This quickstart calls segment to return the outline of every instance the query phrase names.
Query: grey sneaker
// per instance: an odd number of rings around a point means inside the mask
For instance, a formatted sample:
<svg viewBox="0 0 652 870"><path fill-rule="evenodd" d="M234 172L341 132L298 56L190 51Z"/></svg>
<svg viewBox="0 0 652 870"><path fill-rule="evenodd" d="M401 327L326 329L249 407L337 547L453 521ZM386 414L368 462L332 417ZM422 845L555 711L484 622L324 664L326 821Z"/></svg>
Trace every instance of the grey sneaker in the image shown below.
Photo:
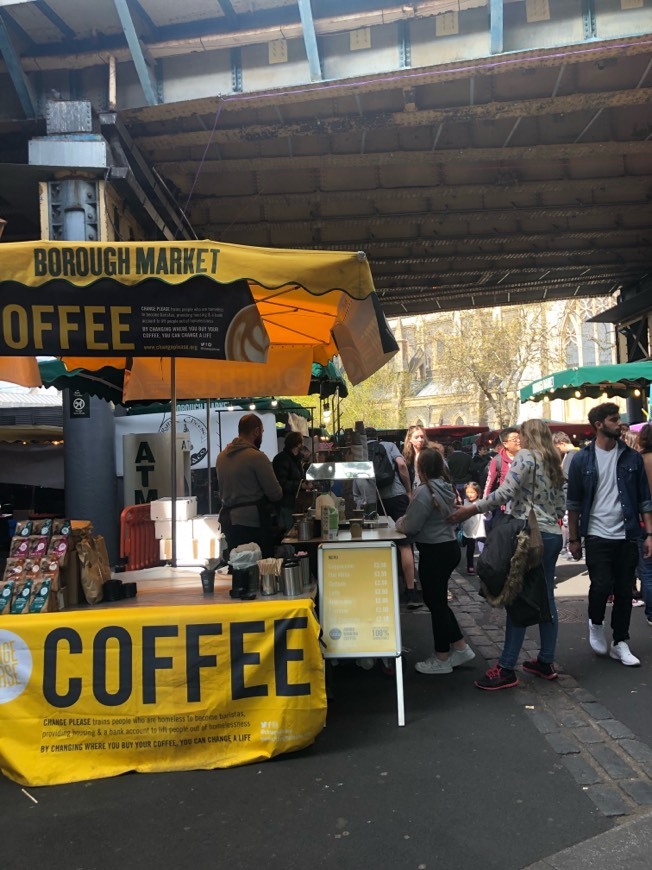
<svg viewBox="0 0 652 870"><path fill-rule="evenodd" d="M468 644L464 649L460 650L451 648L449 658L448 660L453 668L457 667L471 661L475 658L475 654Z"/></svg>
<svg viewBox="0 0 652 870"><path fill-rule="evenodd" d="M600 625L594 625L589 619L589 639L590 645L594 652L600 655L606 655L608 651L608 646L605 631L604 624Z"/></svg>

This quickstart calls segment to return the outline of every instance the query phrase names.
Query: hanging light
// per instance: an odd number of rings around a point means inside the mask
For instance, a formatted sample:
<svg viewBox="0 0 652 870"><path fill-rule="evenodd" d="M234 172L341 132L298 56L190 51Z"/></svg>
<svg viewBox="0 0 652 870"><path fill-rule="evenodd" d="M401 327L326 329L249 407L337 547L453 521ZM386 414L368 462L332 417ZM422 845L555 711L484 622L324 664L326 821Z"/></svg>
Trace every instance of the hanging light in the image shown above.
<svg viewBox="0 0 652 870"><path fill-rule="evenodd" d="M228 407L228 411L234 411L235 409L235 408L231 403Z"/></svg>
<svg viewBox="0 0 652 870"><path fill-rule="evenodd" d="M255 411L256 410L256 406L253 402L249 404L249 408L251 411Z"/></svg>
<svg viewBox="0 0 652 870"><path fill-rule="evenodd" d="M272 397L271 403L271 407L276 408L278 405L278 401L276 398Z"/></svg>
<svg viewBox="0 0 652 870"><path fill-rule="evenodd" d="M640 397L641 394L640 389L639 390L638 388L634 390L633 395L636 397Z"/></svg>

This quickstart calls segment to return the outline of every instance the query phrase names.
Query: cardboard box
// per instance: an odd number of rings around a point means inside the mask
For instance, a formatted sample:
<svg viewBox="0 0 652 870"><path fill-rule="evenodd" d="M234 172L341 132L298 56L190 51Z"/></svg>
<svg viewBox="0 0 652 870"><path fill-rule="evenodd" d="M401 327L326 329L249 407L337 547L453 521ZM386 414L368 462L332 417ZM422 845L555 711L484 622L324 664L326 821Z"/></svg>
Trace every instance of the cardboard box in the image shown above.
<svg viewBox="0 0 652 870"><path fill-rule="evenodd" d="M222 556L223 536L213 536L196 539L197 543L197 558L203 563L209 559L218 559Z"/></svg>
<svg viewBox="0 0 652 870"><path fill-rule="evenodd" d="M198 541L192 540L185 542L177 541L176 554L177 563L185 565L204 565L204 559L200 559L198 555ZM159 546L160 560L166 562L172 559L172 539L160 539Z"/></svg>
<svg viewBox="0 0 652 870"><path fill-rule="evenodd" d="M195 537L193 533L193 520L180 520L176 522L176 536L177 542L189 542ZM155 520L155 535L156 539L172 539L172 520Z"/></svg>
<svg viewBox="0 0 652 870"><path fill-rule="evenodd" d="M204 515L193 518L192 522L193 530L193 537L198 543L198 558L203 561L220 558L222 550L222 535L220 523L217 515Z"/></svg>
<svg viewBox="0 0 652 870"><path fill-rule="evenodd" d="M205 515L197 516L192 519L193 533L193 537L199 539L203 537L219 537L221 533L221 528L218 515L215 514L211 515Z"/></svg>
<svg viewBox="0 0 652 870"><path fill-rule="evenodd" d="M194 496L182 497L176 499L176 520L189 520L197 515L197 498ZM172 516L172 501L170 497L153 500L150 504L150 518L155 521L166 520L171 520Z"/></svg>

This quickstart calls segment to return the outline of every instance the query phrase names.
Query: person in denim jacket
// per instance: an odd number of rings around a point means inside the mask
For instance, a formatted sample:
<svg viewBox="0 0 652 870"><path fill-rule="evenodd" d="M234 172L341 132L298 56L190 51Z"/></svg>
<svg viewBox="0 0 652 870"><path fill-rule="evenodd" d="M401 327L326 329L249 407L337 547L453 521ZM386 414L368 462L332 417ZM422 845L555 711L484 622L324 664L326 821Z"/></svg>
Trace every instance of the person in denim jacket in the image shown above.
<svg viewBox="0 0 652 870"><path fill-rule="evenodd" d="M596 654L609 656L628 666L637 666L641 662L630 650L628 645L634 578L639 555L638 543L641 533L639 516L643 517L645 527L643 553L648 558L652 557L652 502L642 456L619 439L622 433L618 405L607 402L592 408L587 417L595 432L595 441L575 455L569 468L567 500L569 531L569 551L575 560L581 559L583 538L590 581L588 608L590 645ZM607 600L613 594L611 622L613 642L608 646L604 624Z"/></svg>

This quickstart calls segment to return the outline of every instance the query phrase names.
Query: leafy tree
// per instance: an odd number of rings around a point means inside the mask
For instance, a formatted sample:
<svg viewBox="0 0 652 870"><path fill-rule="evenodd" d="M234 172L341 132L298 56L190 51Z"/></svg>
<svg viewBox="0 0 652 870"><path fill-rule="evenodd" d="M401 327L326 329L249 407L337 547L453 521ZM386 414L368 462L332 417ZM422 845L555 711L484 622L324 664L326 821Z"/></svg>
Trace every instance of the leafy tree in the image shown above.
<svg viewBox="0 0 652 870"><path fill-rule="evenodd" d="M517 421L519 414L519 391L526 369L530 366L540 367L547 359L549 335L546 306L539 304L501 309L479 309L460 312L455 319L453 329L446 339L446 354L449 376L461 392L479 393L479 401L494 413L496 425L501 428Z"/></svg>

